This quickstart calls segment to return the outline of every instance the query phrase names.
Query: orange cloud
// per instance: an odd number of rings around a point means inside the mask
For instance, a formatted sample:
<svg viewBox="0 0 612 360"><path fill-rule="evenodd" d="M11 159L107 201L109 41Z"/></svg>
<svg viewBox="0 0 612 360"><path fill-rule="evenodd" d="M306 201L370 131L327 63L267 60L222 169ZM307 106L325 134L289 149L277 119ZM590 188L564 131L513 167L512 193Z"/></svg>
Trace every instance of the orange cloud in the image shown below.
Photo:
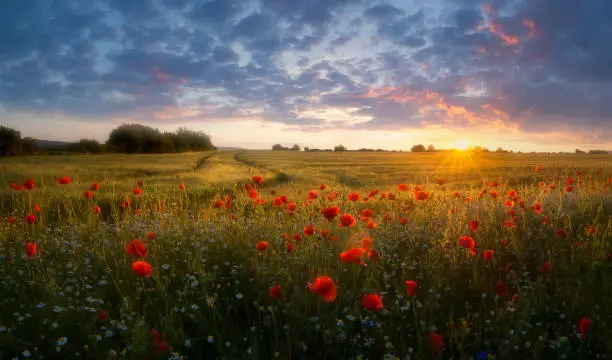
<svg viewBox="0 0 612 360"><path fill-rule="evenodd" d="M155 66L153 70L154 73L156 78L161 81L166 81L171 79L171 75L160 71L159 67Z"/></svg>
<svg viewBox="0 0 612 360"><path fill-rule="evenodd" d="M496 14L491 4L485 4L483 7L484 12L488 15L488 24L484 26L481 25L477 30L481 30L485 28L488 28L490 32L498 37L503 41L506 46L511 46L516 45L520 42L518 36L513 36L508 34L504 32L502 26L495 21Z"/></svg>
<svg viewBox="0 0 612 360"><path fill-rule="evenodd" d="M529 29L529 37L532 38L533 38L539 35L539 31L536 26L535 22L531 19L527 19L529 18L523 20L523 24Z"/></svg>

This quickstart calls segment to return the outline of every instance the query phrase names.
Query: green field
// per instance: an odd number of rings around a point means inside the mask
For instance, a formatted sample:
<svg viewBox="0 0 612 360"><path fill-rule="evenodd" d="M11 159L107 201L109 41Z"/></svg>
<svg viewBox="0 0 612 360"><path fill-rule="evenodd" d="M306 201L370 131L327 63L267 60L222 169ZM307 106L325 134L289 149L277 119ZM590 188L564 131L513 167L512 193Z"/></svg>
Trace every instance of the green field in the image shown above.
<svg viewBox="0 0 612 360"><path fill-rule="evenodd" d="M314 153L282 151L224 151L170 155L120 155L20 157L0 159L0 358L107 359L117 357L132 359L383 359L591 359L612 357L612 160L610 155L560 155L451 152L425 153ZM330 299L331 286L309 287L320 276L329 276L338 292ZM151 264L151 274L139 274L132 266L139 260ZM332 205L340 208L337 217L328 219L322 212ZM35 189L12 189L31 179ZM416 294L406 287L405 281L416 281ZM70 184L57 184L61 176L70 177ZM341 226L343 215L356 219ZM254 184L252 176L262 176L262 184ZM257 192L246 192L244 184L252 185ZM98 191L89 190L93 182L101 185ZM362 218L364 208L372 211Z"/></svg>

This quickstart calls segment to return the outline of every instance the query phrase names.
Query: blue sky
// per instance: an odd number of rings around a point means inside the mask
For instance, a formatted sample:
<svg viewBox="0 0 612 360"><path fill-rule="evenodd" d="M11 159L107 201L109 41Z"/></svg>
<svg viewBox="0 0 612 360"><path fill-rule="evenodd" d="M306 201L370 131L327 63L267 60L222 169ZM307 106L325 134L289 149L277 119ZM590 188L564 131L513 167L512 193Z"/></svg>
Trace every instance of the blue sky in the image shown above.
<svg viewBox="0 0 612 360"><path fill-rule="evenodd" d="M216 145L269 148L275 143L325 148L341 143L353 148L405 149L416 143L432 143L444 148L466 143L528 151L546 151L601 148L612 149L612 46L611 2L607 0L511 0L496 1L458 0L207 0L103 0L92 2L73 0L35 0L25 6L22 0L3 0L0 9L0 123L19 129L26 136L57 140L88 138L105 139L112 128L123 123L138 122L171 131L182 125L209 133Z"/></svg>

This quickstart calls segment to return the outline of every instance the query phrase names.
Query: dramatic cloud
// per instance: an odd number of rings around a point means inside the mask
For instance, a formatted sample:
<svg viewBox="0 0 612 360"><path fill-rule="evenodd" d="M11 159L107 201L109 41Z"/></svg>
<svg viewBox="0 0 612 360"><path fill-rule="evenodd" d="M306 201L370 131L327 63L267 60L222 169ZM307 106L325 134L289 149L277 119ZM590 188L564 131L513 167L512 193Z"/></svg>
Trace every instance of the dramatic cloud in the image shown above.
<svg viewBox="0 0 612 360"><path fill-rule="evenodd" d="M110 127L130 120L164 127L179 124L208 124L212 133L238 123L250 124L253 129L263 124L294 134L321 134L379 132L446 134L446 139L476 133L508 140L505 144L526 144L537 149L540 142L563 147L612 148L612 48L609 43L612 38L611 0L493 0L489 1L447 0L324 0L302 1L278 0L165 0L145 1L103 0L91 3L74 0L40 0L24 6L23 1L5 0L0 5L0 115L8 125L48 122L47 135L58 118L85 126L106 124Z"/></svg>

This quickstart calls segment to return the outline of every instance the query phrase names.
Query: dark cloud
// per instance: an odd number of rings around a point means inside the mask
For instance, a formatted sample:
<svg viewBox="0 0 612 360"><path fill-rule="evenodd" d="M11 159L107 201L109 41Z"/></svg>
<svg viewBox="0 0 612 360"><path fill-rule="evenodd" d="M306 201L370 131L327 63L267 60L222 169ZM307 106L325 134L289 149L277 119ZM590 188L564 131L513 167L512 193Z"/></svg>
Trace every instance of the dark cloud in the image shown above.
<svg viewBox="0 0 612 360"><path fill-rule="evenodd" d="M421 121L440 124L448 121L469 126L467 119L481 121L491 117L520 124L525 131L545 131L554 126L570 129L601 129L612 124L612 111L608 103L612 95L612 21L612 3L608 0L502 0L490 2L466 0L430 0L419 6L401 6L401 2L357 0L323 0L301 1L279 0L159 0L105 0L87 4L77 0L40 0L25 6L21 0L0 1L0 105L9 111L59 112L83 119L122 116L154 119L157 112L182 106L184 94L210 90L214 95L203 95L193 104L222 117L251 113L265 119L311 130L330 127L321 119L301 116L304 110L323 110L327 107L351 108L352 115L372 118L354 127L373 129L401 129L421 126ZM396 90L381 96L362 96L386 85Z"/></svg>

